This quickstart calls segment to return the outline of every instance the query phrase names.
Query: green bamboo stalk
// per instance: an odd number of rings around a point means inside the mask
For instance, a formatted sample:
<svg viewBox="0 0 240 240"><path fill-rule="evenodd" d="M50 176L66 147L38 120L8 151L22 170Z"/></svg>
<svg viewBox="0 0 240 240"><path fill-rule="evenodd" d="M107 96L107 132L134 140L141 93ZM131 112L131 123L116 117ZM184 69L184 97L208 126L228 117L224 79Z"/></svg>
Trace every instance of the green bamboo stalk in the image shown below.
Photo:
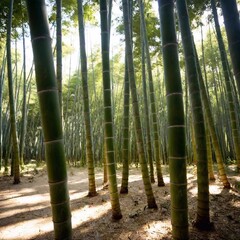
<svg viewBox="0 0 240 240"><path fill-rule="evenodd" d="M108 186L108 173L107 169L108 167L107 160L107 156L106 145L104 142L103 147L103 166L104 170L103 183L103 188L107 188Z"/></svg>
<svg viewBox="0 0 240 240"><path fill-rule="evenodd" d="M8 161L12 147L11 140L11 136L10 123L8 119L7 118L7 114L8 108L7 106L7 110L3 119L3 123L5 119L6 125L6 126L3 133L3 145L5 149L4 154L5 152L4 161L4 173L7 174L8 174Z"/></svg>
<svg viewBox="0 0 240 240"><path fill-rule="evenodd" d="M207 152L208 166L209 180L214 181L215 181L214 171L213 164L212 154L211 139L210 133L208 127L207 123L206 125L206 136Z"/></svg>
<svg viewBox="0 0 240 240"><path fill-rule="evenodd" d="M21 166L24 165L24 158L23 160L24 153L25 141L26 133L27 115L27 101L26 97L27 93L27 85L26 80L27 82L26 73L26 60L25 41L25 31L24 26L22 23L22 27L23 45L23 94L22 113L22 120L21 131L19 147L20 153L20 162Z"/></svg>
<svg viewBox="0 0 240 240"><path fill-rule="evenodd" d="M123 116L123 138L122 159L123 163L122 176L122 181L121 186L120 193L124 194L128 193L128 189L129 169L129 163L130 165L129 157L131 160L131 149L129 145L131 141L130 137L131 137L130 129L131 131L130 122L130 92L129 77L126 47L125 49L125 58L124 79L124 100L123 104L124 109ZM130 27L131 31L130 32L132 36L132 13L131 9L129 14L130 16ZM129 0L127 4L130 4Z"/></svg>
<svg viewBox="0 0 240 240"><path fill-rule="evenodd" d="M144 43L142 40L141 44L142 44L141 50L142 49L141 55L142 65L142 85L144 100L144 106L146 131L146 135L147 151L147 157L149 164L150 171L150 175L151 183L153 183L155 182L154 175L153 158L152 147L150 129L149 111L148 104L147 92L146 79L145 60L145 54Z"/></svg>
<svg viewBox="0 0 240 240"><path fill-rule="evenodd" d="M206 88L203 79L200 67L200 65L197 53L195 46L194 47L195 49L196 63L198 71L199 80L199 84L201 93L201 97L203 104L204 108L204 112L209 129L211 136L213 146L216 157L217 164L220 180L222 181L224 188L230 188L230 184L227 178L226 172L224 166L223 160L223 156L221 150L219 140L216 133L216 129L214 124L213 115L212 115L210 103L208 98Z"/></svg>
<svg viewBox="0 0 240 240"><path fill-rule="evenodd" d="M157 208L157 206L154 195L153 193L149 175L147 163L145 155L145 151L143 142L143 138L140 118L140 114L139 110L137 93L134 68L133 57L130 29L129 18L128 1L126 0L122 0L123 13L124 23L125 41L126 45L126 51L128 67L128 70L130 86L132 101L132 105L134 118L134 122L137 144L138 155L140 162L142 175L145 191L147 197L148 207L151 208Z"/></svg>
<svg viewBox="0 0 240 240"><path fill-rule="evenodd" d="M233 141L235 153L236 154L237 166L237 167L240 172L240 147L239 134L237 126L237 114L234 103L232 91L231 81L228 70L228 64L227 59L226 52L222 36L218 19L217 11L216 7L215 2L214 0L211 0L211 4L212 12L214 17L215 27L217 35L217 39L220 53L223 70L225 83L226 85L228 103L230 115L231 128L233 136Z"/></svg>
<svg viewBox="0 0 240 240"><path fill-rule="evenodd" d="M5 73L6 57L6 52L4 49L3 59L1 67L0 76L0 171L2 167L2 160L3 152L2 154L3 144L3 136L2 125L3 121L2 108L3 107L2 103L3 97L3 93Z"/></svg>
<svg viewBox="0 0 240 240"><path fill-rule="evenodd" d="M178 48L176 36L174 17L174 4L173 0L158 0L160 19L160 25L162 42L163 60L165 79L167 100L168 118L168 143L170 178L171 204L171 211L172 233L173 239L189 239L188 226L188 215L187 192L186 165L185 140L185 127L183 103L181 81L178 54Z"/></svg>
<svg viewBox="0 0 240 240"><path fill-rule="evenodd" d="M106 0L101 0L100 3L101 30L101 38L102 60L103 83L104 107L104 119L105 139L104 144L106 144L107 167L109 184L109 189L112 208L112 219L121 219L122 217L119 200L117 185L116 173L115 164L114 139L113 132L113 127L112 104L112 99L110 79L110 73L109 50L109 34L108 19L107 4Z"/></svg>
<svg viewBox="0 0 240 240"><path fill-rule="evenodd" d="M154 154L156 162L157 177L158 181L158 186L165 186L162 174L161 165L160 155L161 155L160 151L160 147L159 130L157 119L156 105L155 98L154 84L153 83L152 68L149 49L149 45L147 35L147 30L145 18L144 13L144 5L142 0L139 0L140 14L140 16L142 31L143 40L146 54L146 59L148 76L149 84L150 97L151 115L153 127L153 131L154 149Z"/></svg>
<svg viewBox="0 0 240 240"><path fill-rule="evenodd" d="M235 77L238 89L238 94L240 94L240 53L239 55L240 49L240 22L238 9L236 0L227 0L229 1L224 0L220 0L221 5L223 14L225 27L227 35L229 49Z"/></svg>
<svg viewBox="0 0 240 240"><path fill-rule="evenodd" d="M88 196L96 196L97 194L96 190L95 177L94 166L93 151L92 138L91 125L90 110L89 106L88 81L87 63L87 59L85 47L85 33L84 26L83 11L82 0L78 0L78 13L79 29L80 49L81 63L82 85L83 92L82 94L83 98L84 110L84 116L85 130L86 149L87 161L88 169L89 191Z"/></svg>
<svg viewBox="0 0 240 240"><path fill-rule="evenodd" d="M13 153L12 157L13 165L14 185L20 183L20 171L19 166L20 162L19 155L19 150L17 134L16 118L15 107L14 99L13 86L12 68L11 51L11 30L12 22L13 8L13 4L14 0L10 0L9 3L8 23L7 30L7 60L8 80L9 99L10 109L10 114L11 128L12 148Z"/></svg>
<svg viewBox="0 0 240 240"><path fill-rule="evenodd" d="M125 54L125 67L124 86L124 102L123 125L123 150L122 148L123 153L123 157L122 159L123 163L122 176L122 180L120 192L121 193L123 194L128 193L128 188L129 168L129 135L130 137L129 130L129 109L130 95L129 80L127 64L126 51Z"/></svg>
<svg viewBox="0 0 240 240"><path fill-rule="evenodd" d="M59 100L61 115L61 119L62 117L62 0L56 0L56 75L58 86L59 96Z"/></svg>
<svg viewBox="0 0 240 240"><path fill-rule="evenodd" d="M68 188L67 183L67 174L64 150L62 129L60 108L59 103L57 82L55 76L50 34L48 24L48 20L46 12L45 0L34 0L36 1L26 0L27 6L31 36L35 67L35 71L38 95L40 107L41 119L44 137L45 151L49 184L50 190L50 195L54 228L55 239L71 239L72 234L71 217Z"/></svg>
<svg viewBox="0 0 240 240"><path fill-rule="evenodd" d="M205 125L204 120L203 109L201 100L199 83L198 78L198 74L197 67L195 61L196 60L193 42L188 13L186 1L184 0L177 0L177 9L179 21L185 60L187 75L188 84L189 88L191 108L193 120L193 126L196 145L197 179L198 186L197 209L197 218L194 224L197 228L202 229L208 230L212 228L212 224L210 223L209 200L209 189L208 166L207 151L206 140Z"/></svg>

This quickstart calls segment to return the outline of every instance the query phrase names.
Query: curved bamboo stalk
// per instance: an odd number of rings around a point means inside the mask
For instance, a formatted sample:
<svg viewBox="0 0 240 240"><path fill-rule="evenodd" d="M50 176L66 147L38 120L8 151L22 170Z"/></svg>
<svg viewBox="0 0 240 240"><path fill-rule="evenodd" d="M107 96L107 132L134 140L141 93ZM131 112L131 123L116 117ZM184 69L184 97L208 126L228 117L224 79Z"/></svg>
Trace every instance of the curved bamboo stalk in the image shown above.
<svg viewBox="0 0 240 240"><path fill-rule="evenodd" d="M44 0L27 0L27 6L31 36L34 59L37 88L40 107L42 127L43 129L45 145L45 151L50 192L55 239L71 239L72 233L71 220L71 216L67 183L67 175L65 158L63 140L62 128L58 94L58 89L54 70L54 66L51 45L51 40L48 25L45 2Z"/></svg>

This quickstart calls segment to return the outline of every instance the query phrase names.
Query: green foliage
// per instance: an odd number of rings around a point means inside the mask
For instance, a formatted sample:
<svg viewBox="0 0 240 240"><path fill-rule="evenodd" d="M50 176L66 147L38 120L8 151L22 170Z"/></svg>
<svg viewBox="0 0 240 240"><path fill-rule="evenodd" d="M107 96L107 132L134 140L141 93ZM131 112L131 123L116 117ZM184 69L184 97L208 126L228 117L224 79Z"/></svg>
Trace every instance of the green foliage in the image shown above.
<svg viewBox="0 0 240 240"><path fill-rule="evenodd" d="M148 0L149 1L145 1L145 9L144 7L146 23L147 28L148 40L151 57L155 56L159 57L160 53L161 53L160 40L160 27L159 20L154 11L152 7L152 1ZM133 39L133 43L134 61L136 68L137 71L138 69L140 74L141 70L141 42L140 21L140 13L139 9L138 0L134 0L133 3L132 23ZM123 34L124 30L122 21L122 17L121 17L117 19L118 23L117 29L116 29L118 33ZM135 73L138 74L138 72Z"/></svg>
<svg viewBox="0 0 240 240"><path fill-rule="evenodd" d="M145 9L145 17L147 30L147 34L149 46L150 53L151 57L158 56L159 56L161 52L160 37L160 25L159 20L155 14L152 8L151 2L150 1L146 1L144 11ZM140 16L138 3L134 8L133 15L133 29L134 49L134 53L135 61L137 69L140 69L141 62L140 58L141 54L141 45L142 37L141 39L140 20Z"/></svg>
<svg viewBox="0 0 240 240"><path fill-rule="evenodd" d="M77 1L78 0L62 0L62 22L63 30L66 29L66 30L70 27L77 27L78 21ZM92 24L96 24L96 15L98 8L96 1L86 0L83 5L84 14L84 18L86 22L88 22ZM54 23L56 18L56 9L55 0L48 0L50 1L49 5L52 6L52 10L50 11L51 15L49 20Z"/></svg>
<svg viewBox="0 0 240 240"><path fill-rule="evenodd" d="M190 21L191 22L194 24L194 27L197 27L199 24L201 17L206 10L210 8L210 1L206 0L189 0L185 1L187 2L188 9Z"/></svg>
<svg viewBox="0 0 240 240"><path fill-rule="evenodd" d="M15 0L14 3L13 7L12 26L13 29L16 29L21 27L23 23L26 23L27 19L27 14L26 10L25 1L17 0ZM0 3L0 10L1 8L0 15L0 42L4 40L6 37L7 19L7 15L9 10L8 8L8 4L9 0L1 0ZM13 31L15 35L13 35L14 38L19 37L19 34L18 33ZM1 45L0 48L1 50Z"/></svg>
<svg viewBox="0 0 240 240"><path fill-rule="evenodd" d="M220 72L224 71L222 69L220 54L216 36L212 31L208 30L206 37L203 42L204 46L204 51L205 57L203 63L202 53L202 49L200 49L200 45L198 50L199 54L199 57L201 66L203 66L203 64L205 64L207 76L208 88L208 92L210 93L210 97L212 100L213 107L219 108L218 107L220 106L216 106L215 95L217 89L218 92L219 88L216 89L215 82L216 84L215 74L220 71ZM227 39L225 31L222 31L223 41L224 39L225 46L227 46Z"/></svg>

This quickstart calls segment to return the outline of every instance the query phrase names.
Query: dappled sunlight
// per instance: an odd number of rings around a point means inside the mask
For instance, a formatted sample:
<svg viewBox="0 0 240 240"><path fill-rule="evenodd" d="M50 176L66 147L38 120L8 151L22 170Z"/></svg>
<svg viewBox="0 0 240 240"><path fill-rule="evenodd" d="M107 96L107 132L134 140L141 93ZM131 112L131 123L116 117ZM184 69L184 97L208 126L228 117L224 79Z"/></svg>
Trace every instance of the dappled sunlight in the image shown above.
<svg viewBox="0 0 240 240"><path fill-rule="evenodd" d="M142 173L140 172L139 171L139 175L131 175L131 171L129 174L129 181L130 183L135 181L139 181L143 179L142 178L140 174Z"/></svg>
<svg viewBox="0 0 240 240"><path fill-rule="evenodd" d="M41 193L43 194L37 194L31 195L31 200L29 203L29 196L23 196L19 197L17 201L18 201L18 204L25 206L26 204L30 204L30 206L33 204L39 204L38 206L42 205L40 206L48 205L50 200L49 193L44 193L46 194Z"/></svg>
<svg viewBox="0 0 240 240"><path fill-rule="evenodd" d="M0 213L0 218L5 218L10 216L17 212L20 213L24 213L27 211L31 211L40 210L45 208L49 206L49 199L48 201L49 196L39 195L35 195L30 198L30 196L18 198L17 201L11 201L13 202L6 205L4 204L0 204L0 208L2 209L6 209L4 211Z"/></svg>
<svg viewBox="0 0 240 240"><path fill-rule="evenodd" d="M79 169L75 168L70 170L68 180L71 206L73 233L73 239L117 239L121 240L130 239L171 239L171 224L170 213L171 209L170 183L169 173L164 174L165 187L158 187L156 183L152 184L152 188L158 205L158 209L147 209L147 200L145 192L140 169L131 168L129 175L129 194L120 194L119 198L123 217L121 220L114 222L111 217L112 213L109 193L107 189L103 189L103 172L100 168L96 170L96 184L98 195L95 197L87 197L88 191L88 178L87 169ZM0 214L0 233L1 239L36 239L40 240L53 239L53 224L52 222L49 189L46 176L39 174L34 177L32 182L29 182L27 178L23 178L21 184L16 186L6 181L6 185L4 190L0 191L0 209L3 210ZM236 229L239 220L240 198L240 194L237 189L223 189L221 182L218 180L209 184L211 218L219 232L211 232L212 239L218 239L219 234L224 235L222 224L223 220L225 225L231 222ZM197 200L197 184L195 172L195 168L191 168L188 172L188 191L189 223L194 220L196 216ZM121 187L121 177L122 169L117 169L117 175L118 187ZM192 235L202 234L190 226L190 231ZM208 239L209 234L199 239L203 240Z"/></svg>
<svg viewBox="0 0 240 240"><path fill-rule="evenodd" d="M105 202L107 203L101 203L101 205L86 205L82 208L72 211L72 224L73 228L74 228L88 221L93 221L91 220L100 218L110 210L111 208L110 202Z"/></svg>
<svg viewBox="0 0 240 240"><path fill-rule="evenodd" d="M209 190L210 194L220 194L222 190L222 186L217 185L213 184L210 184L209 186Z"/></svg>
<svg viewBox="0 0 240 240"><path fill-rule="evenodd" d="M231 206L236 208L240 208L240 204L239 201L236 201L232 200L231 202Z"/></svg>
<svg viewBox="0 0 240 240"><path fill-rule="evenodd" d="M19 223L15 223L7 226L1 227L0 228L0 233L1 239L28 239L33 238L37 235L41 234L41 232L44 233L52 231L53 227L52 218L50 217L43 218L42 214L39 214L38 218L33 220L33 219L25 221L24 218L24 215L22 219L19 219Z"/></svg>
<svg viewBox="0 0 240 240"><path fill-rule="evenodd" d="M164 176L164 182L165 184L169 184L170 182L170 177L168 176Z"/></svg>
<svg viewBox="0 0 240 240"><path fill-rule="evenodd" d="M164 235L167 236L170 234L171 234L171 220L169 219L163 219L165 220L157 221L150 221L144 225L142 226L141 230L145 232L148 237L148 239L155 239L159 238Z"/></svg>
<svg viewBox="0 0 240 240"><path fill-rule="evenodd" d="M49 194L48 192L44 193L38 193L37 189L31 188L27 188L17 189L17 193L16 194L16 189L10 189L11 186L9 186L9 190L4 190L0 192L1 199L0 203L0 207L3 211L0 212L0 218L6 218L12 216L17 210L18 214L23 213L27 211L32 211L42 209L49 205ZM18 188L21 187L19 184ZM5 201L8 200L7 202Z"/></svg>
<svg viewBox="0 0 240 240"><path fill-rule="evenodd" d="M72 200L74 200L87 196L88 192L88 191L77 192L76 190L69 190L70 198Z"/></svg>

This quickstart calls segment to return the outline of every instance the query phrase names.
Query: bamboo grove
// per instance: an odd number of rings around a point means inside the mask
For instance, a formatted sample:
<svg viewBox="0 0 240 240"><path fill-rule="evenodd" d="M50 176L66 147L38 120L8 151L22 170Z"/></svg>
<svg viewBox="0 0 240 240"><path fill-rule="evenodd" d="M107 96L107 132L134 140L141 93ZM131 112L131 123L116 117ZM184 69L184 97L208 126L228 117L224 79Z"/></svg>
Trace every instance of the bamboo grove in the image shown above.
<svg viewBox="0 0 240 240"><path fill-rule="evenodd" d="M113 2L109 0L91 1L73 0L69 1L19 0L1 0L0 5L0 158L0 167L7 174L13 176L15 185L20 182L20 173L24 165L34 160L39 165L43 164L47 165L55 239L72 239L71 215L67 182L67 166L88 167L89 192L88 197L97 196L94 167L101 166L104 172L103 183L108 186L112 209L112 218L117 220L122 218L119 194L128 194L129 166L140 167L148 208L158 208L151 185L155 183L160 187L165 185L162 173L162 165L169 166L170 176L172 237L176 239L189 239L186 167L192 164L197 165L198 192L196 220L193 225L200 229L209 230L213 228L209 213L209 181L218 176L224 188L231 188L225 169L226 164L236 164L236 171L240 170L239 122L240 60L239 56L240 26L237 0L208 1L168 0L149 1L125 0ZM120 191L117 186L116 168L122 168L122 175ZM31 38L34 61L29 61L29 49L25 41ZM78 49L72 49L73 44L67 43L66 38L71 30L71 41L78 43ZM115 34L121 36L117 47L113 44ZM100 39L99 44L94 44L94 38ZM90 29L99 29L94 33L89 34ZM217 172L213 172L213 165L217 165Z"/></svg>

